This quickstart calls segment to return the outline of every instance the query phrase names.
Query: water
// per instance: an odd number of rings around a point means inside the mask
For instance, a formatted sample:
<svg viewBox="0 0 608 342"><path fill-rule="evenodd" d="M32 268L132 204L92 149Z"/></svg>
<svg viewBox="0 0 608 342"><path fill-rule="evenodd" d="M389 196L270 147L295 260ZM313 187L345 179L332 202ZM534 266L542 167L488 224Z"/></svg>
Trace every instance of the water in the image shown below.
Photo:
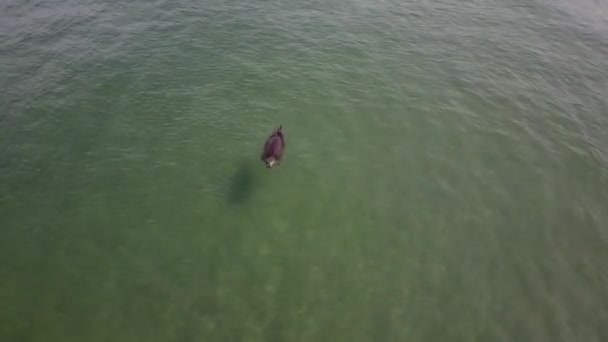
<svg viewBox="0 0 608 342"><path fill-rule="evenodd" d="M596 341L608 341L608 5L590 0L424 1L183 1L3 0L0 13L0 341L12 341ZM268 171L258 159L265 137L281 123L287 135L287 153L281 168Z"/></svg>

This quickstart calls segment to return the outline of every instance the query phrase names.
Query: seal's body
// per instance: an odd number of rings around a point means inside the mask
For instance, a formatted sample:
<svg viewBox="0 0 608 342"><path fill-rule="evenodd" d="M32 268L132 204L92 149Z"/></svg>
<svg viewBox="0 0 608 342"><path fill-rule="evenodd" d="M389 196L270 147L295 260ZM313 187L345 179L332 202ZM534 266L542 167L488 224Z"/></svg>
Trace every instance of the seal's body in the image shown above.
<svg viewBox="0 0 608 342"><path fill-rule="evenodd" d="M285 139L284 135L282 131L282 126L279 126L268 138L266 142L261 156L261 160L266 164L267 168L271 168L275 166L280 164L285 148Z"/></svg>

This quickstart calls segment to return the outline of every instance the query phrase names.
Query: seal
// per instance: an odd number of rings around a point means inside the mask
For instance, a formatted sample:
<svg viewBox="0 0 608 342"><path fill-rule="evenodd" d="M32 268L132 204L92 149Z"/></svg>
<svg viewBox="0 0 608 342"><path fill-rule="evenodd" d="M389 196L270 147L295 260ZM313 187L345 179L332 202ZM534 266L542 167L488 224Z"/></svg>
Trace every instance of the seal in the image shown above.
<svg viewBox="0 0 608 342"><path fill-rule="evenodd" d="M261 159L265 164L267 168L272 168L275 166L280 165L284 153L285 147L285 137L282 131L282 124L279 127L275 129L265 142L262 154L261 155Z"/></svg>

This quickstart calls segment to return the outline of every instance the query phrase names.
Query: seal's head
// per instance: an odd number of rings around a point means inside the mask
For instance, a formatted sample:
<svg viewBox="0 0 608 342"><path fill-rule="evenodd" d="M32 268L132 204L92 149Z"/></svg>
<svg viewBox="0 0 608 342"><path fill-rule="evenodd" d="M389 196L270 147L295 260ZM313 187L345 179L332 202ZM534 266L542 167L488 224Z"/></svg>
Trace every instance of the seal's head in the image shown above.
<svg viewBox="0 0 608 342"><path fill-rule="evenodd" d="M265 165L266 163L267 168L271 168L277 165L277 162L275 158L274 157L270 157L265 160Z"/></svg>

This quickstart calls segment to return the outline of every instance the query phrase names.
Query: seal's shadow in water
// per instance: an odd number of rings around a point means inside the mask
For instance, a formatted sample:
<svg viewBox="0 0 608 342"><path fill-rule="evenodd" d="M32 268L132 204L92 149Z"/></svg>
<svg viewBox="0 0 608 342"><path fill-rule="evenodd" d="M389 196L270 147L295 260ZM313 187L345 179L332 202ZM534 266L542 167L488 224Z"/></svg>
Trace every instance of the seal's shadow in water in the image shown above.
<svg viewBox="0 0 608 342"><path fill-rule="evenodd" d="M247 201L255 191L256 185L254 166L252 161L242 161L232 178L230 184L228 199L230 204L241 204Z"/></svg>

